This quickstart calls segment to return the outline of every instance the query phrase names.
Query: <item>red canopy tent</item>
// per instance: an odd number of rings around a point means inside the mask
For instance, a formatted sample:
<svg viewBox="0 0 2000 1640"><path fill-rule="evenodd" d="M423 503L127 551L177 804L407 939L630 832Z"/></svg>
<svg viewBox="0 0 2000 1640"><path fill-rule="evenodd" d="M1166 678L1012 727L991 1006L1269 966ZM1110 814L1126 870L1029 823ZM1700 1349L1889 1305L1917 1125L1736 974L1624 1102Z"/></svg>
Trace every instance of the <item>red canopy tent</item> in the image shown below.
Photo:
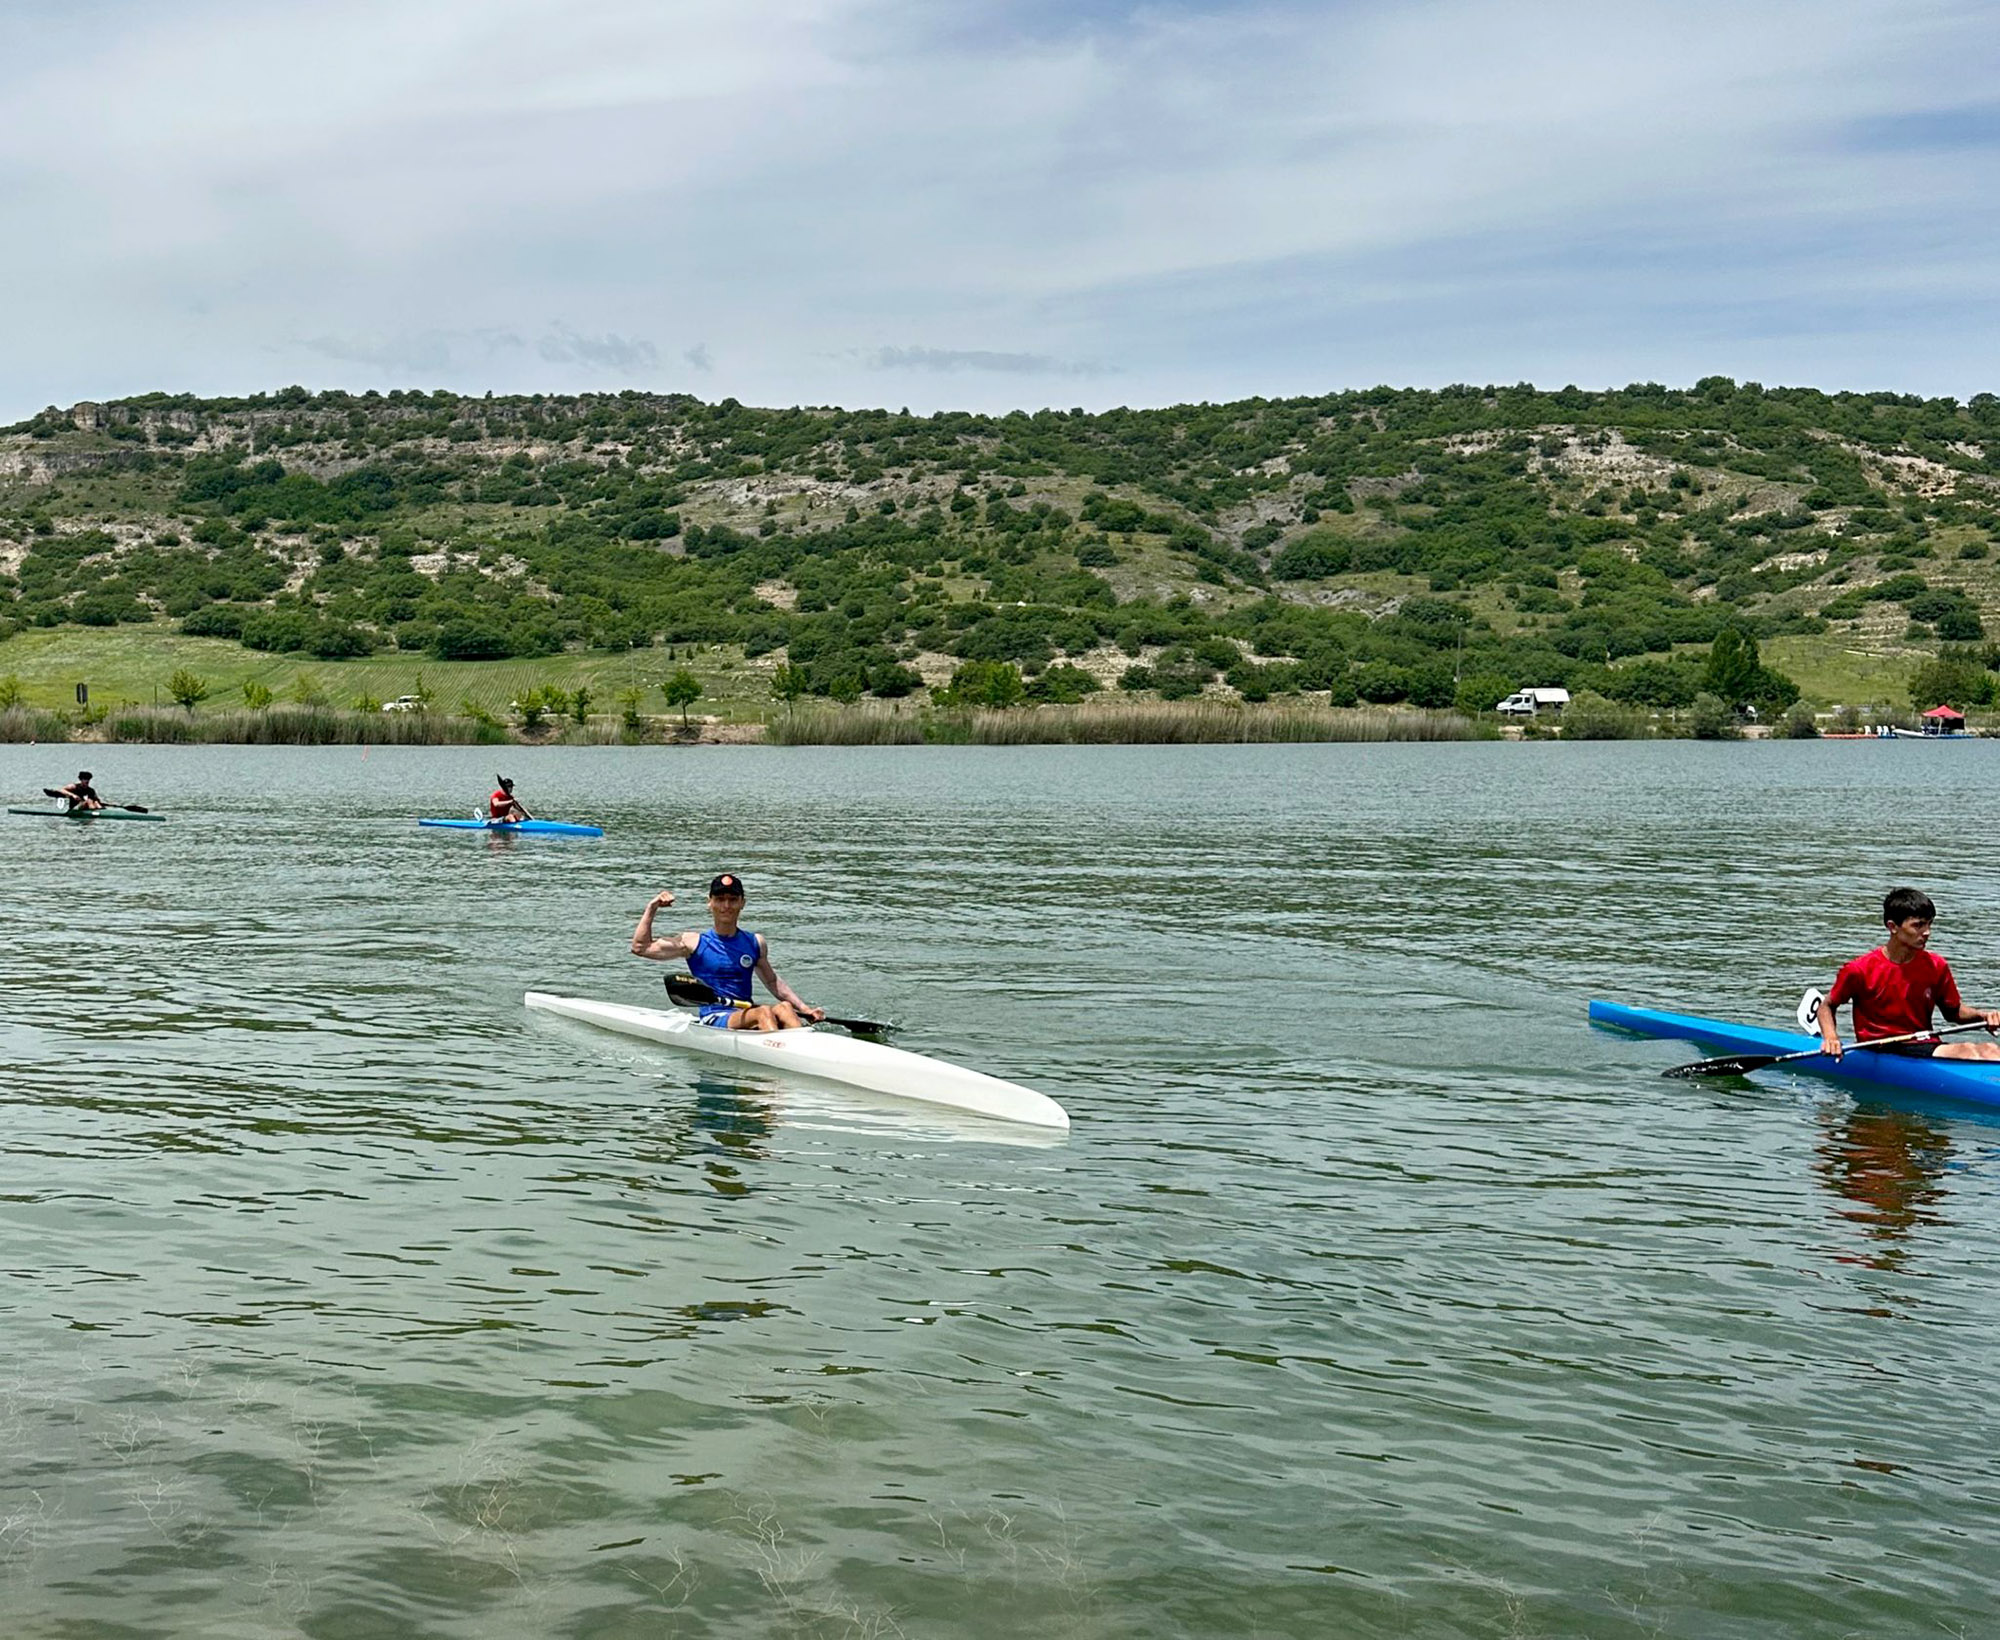
<svg viewBox="0 0 2000 1640"><path fill-rule="evenodd" d="M1949 706L1940 704L1922 714L1927 732L1940 733L1963 731L1966 720L1964 714Z"/></svg>

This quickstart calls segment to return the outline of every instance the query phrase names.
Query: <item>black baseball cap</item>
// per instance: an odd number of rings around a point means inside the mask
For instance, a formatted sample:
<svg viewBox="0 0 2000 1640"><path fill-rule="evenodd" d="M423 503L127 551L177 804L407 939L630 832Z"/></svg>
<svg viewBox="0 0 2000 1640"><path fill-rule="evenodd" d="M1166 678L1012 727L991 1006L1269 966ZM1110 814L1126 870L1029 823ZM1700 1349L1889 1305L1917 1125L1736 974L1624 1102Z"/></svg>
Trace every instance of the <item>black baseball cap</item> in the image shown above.
<svg viewBox="0 0 2000 1640"><path fill-rule="evenodd" d="M730 873L721 873L711 880L708 890L710 896L742 896L746 893L741 878Z"/></svg>
<svg viewBox="0 0 2000 1640"><path fill-rule="evenodd" d="M78 779L84 781L88 781L94 777L89 770L79 771Z"/></svg>

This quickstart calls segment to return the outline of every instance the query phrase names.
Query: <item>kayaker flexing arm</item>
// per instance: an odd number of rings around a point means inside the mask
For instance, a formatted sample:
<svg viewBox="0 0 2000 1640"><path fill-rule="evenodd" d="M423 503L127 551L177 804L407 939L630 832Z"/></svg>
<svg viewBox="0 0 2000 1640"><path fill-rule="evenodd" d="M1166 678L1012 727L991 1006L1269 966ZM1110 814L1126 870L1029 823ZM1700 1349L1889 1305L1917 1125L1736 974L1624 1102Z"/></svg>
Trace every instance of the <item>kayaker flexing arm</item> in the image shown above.
<svg viewBox="0 0 2000 1640"><path fill-rule="evenodd" d="M513 794L513 782L502 776L496 776L497 788L489 797L487 818L490 823L511 823L533 818Z"/></svg>
<svg viewBox="0 0 2000 1640"><path fill-rule="evenodd" d="M81 771L75 781L58 790L57 795L66 799L71 810L100 811L106 806L91 784L92 778L90 771Z"/></svg>
<svg viewBox="0 0 2000 1640"><path fill-rule="evenodd" d="M634 955L656 961L686 960L691 974L727 1001L701 1005L699 1015L704 1024L728 1029L768 1031L797 1028L825 1017L823 1010L805 1002L774 970L765 937L738 927L746 896L741 879L727 872L712 879L707 897L712 928L657 937L652 926L657 913L675 904L671 889L656 894L641 914L629 947ZM751 981L753 973L778 1000L773 1004L753 1005Z"/></svg>
<svg viewBox="0 0 2000 1640"><path fill-rule="evenodd" d="M1897 888L1884 898L1882 916L1888 932L1884 945L1844 965L1820 1010L1819 1022L1824 1050L1837 1060L1842 1054L1835 1012L1843 1002L1852 1002L1857 1046L1868 1047L1872 1039L1929 1030L1934 1007L1950 1024L1982 1023L1990 1034L2000 1030L2000 1010L1977 1010L1964 1007L1948 962L1926 950L1936 912L1930 897L1913 888ZM2000 1043L1932 1040L1891 1044L1876 1051L1915 1057L2000 1061Z"/></svg>

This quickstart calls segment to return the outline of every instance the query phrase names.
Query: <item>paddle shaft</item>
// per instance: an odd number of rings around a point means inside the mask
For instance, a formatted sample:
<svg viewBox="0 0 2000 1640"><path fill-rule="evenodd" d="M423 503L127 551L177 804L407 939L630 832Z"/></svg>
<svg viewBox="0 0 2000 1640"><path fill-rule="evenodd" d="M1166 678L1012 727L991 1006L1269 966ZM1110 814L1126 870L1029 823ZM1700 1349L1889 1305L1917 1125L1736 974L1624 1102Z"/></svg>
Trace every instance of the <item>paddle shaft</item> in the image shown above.
<svg viewBox="0 0 2000 1640"><path fill-rule="evenodd" d="M119 809L128 812L145 814L152 811L141 805L105 803L103 807ZM43 788L45 795L54 798L68 800L68 794L60 789Z"/></svg>
<svg viewBox="0 0 2000 1640"><path fill-rule="evenodd" d="M1667 1069L1662 1076L1681 1078L1707 1074L1736 1074L1813 1057L1831 1057L1823 1047L1775 1055L1737 1055L1719 1056ZM1864 1051L1894 1044L1988 1028L1983 1021L1956 1024L1857 1042L1852 1047Z"/></svg>
<svg viewBox="0 0 2000 1640"><path fill-rule="evenodd" d="M665 976L664 985L671 999L682 1004L695 1005L728 1002L731 1006L747 1008L756 1005L739 999L725 998L704 983L691 977L676 974ZM894 1028L886 1023L828 1015L822 1015L824 1021L859 1035L881 1035Z"/></svg>

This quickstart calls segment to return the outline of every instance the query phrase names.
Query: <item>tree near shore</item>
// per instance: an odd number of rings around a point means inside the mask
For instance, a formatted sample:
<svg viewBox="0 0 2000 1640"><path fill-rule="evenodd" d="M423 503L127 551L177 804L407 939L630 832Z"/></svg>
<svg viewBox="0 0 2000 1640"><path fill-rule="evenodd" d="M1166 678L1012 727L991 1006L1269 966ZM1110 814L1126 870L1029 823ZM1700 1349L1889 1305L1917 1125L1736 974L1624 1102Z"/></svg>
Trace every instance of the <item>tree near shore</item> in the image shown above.
<svg viewBox="0 0 2000 1640"><path fill-rule="evenodd" d="M1737 713L1752 705L1769 712L1782 711L1797 700L1800 692L1796 684L1784 674L1762 664L1757 640L1740 626L1733 623L1724 627L1714 638L1700 682L1701 691L1717 697Z"/></svg>
<svg viewBox="0 0 2000 1640"><path fill-rule="evenodd" d="M689 727L688 709L705 693L701 681L690 669L683 667L676 670L662 685L662 691L670 708L678 708L681 713L683 730Z"/></svg>
<svg viewBox="0 0 2000 1640"><path fill-rule="evenodd" d="M187 668L176 669L167 682L168 692L175 702L184 707L191 715L200 702L208 697L210 690L207 681Z"/></svg>

